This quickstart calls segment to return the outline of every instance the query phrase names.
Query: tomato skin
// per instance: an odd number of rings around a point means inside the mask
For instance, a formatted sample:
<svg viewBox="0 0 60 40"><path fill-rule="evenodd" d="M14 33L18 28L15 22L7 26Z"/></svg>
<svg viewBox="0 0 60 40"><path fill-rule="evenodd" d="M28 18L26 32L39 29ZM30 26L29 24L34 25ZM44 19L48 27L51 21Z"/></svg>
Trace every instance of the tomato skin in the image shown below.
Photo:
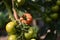
<svg viewBox="0 0 60 40"><path fill-rule="evenodd" d="M14 21L10 22L6 25L6 30L8 34L14 34L16 30L15 29L14 27L17 25L16 21L12 22Z"/></svg>
<svg viewBox="0 0 60 40"><path fill-rule="evenodd" d="M34 32L32 28L29 28L28 33L24 33L24 35L26 39L30 39L34 33Z"/></svg>
<svg viewBox="0 0 60 40"><path fill-rule="evenodd" d="M29 24L32 22L32 18L31 14L27 13L25 13L21 18L20 16L20 20L22 23ZM24 19L25 16L26 19Z"/></svg>
<svg viewBox="0 0 60 40"><path fill-rule="evenodd" d="M9 35L8 38L8 40L17 40L17 36L15 35Z"/></svg>
<svg viewBox="0 0 60 40"><path fill-rule="evenodd" d="M32 21L32 17L31 14L27 13L25 13L24 16L26 16L28 22L31 22Z"/></svg>

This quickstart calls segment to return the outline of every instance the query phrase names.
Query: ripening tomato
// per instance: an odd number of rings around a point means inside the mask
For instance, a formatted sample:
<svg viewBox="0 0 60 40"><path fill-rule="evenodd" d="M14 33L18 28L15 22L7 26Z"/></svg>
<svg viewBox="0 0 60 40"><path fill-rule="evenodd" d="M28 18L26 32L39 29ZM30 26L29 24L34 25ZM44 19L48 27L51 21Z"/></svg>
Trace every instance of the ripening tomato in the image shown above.
<svg viewBox="0 0 60 40"><path fill-rule="evenodd" d="M8 38L8 40L17 40L17 36L15 35L9 35Z"/></svg>
<svg viewBox="0 0 60 40"><path fill-rule="evenodd" d="M16 21L11 21L13 22L9 22L6 26L6 30L8 33L9 34L14 34L16 30L15 29L16 24L17 25Z"/></svg>
<svg viewBox="0 0 60 40"><path fill-rule="evenodd" d="M32 22L32 18L31 14L27 13L25 13L21 18L20 16L20 20L22 23L29 24Z"/></svg>
<svg viewBox="0 0 60 40"><path fill-rule="evenodd" d="M33 28L30 27L28 31L28 33L24 33L24 35L26 39L30 39L33 35L34 33Z"/></svg>

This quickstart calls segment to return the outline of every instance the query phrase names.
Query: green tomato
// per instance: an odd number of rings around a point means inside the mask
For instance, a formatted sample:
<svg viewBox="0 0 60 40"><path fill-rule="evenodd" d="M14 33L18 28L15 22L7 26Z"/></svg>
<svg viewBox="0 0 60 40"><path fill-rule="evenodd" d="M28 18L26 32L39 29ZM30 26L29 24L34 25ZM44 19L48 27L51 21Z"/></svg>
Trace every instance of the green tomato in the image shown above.
<svg viewBox="0 0 60 40"><path fill-rule="evenodd" d="M55 13L50 15L52 19L57 19L58 17L58 13Z"/></svg>
<svg viewBox="0 0 60 40"><path fill-rule="evenodd" d="M30 39L33 40L37 40L35 39Z"/></svg>
<svg viewBox="0 0 60 40"><path fill-rule="evenodd" d="M11 21L13 22L9 22L6 26L6 30L8 33L9 34L14 34L16 30L15 29L16 24L17 25L16 21Z"/></svg>
<svg viewBox="0 0 60 40"><path fill-rule="evenodd" d="M31 26L28 32L28 33L32 35L33 33L33 28Z"/></svg>
<svg viewBox="0 0 60 40"><path fill-rule="evenodd" d="M30 39L31 37L32 36L28 33L24 33L24 35L26 39Z"/></svg>
<svg viewBox="0 0 60 40"><path fill-rule="evenodd" d="M8 40L17 40L17 36L15 35L9 35L8 38Z"/></svg>
<svg viewBox="0 0 60 40"><path fill-rule="evenodd" d="M52 6L51 10L54 11L54 12L59 10L59 6L57 5L53 6Z"/></svg>
<svg viewBox="0 0 60 40"><path fill-rule="evenodd" d="M15 0L16 2L15 3L17 7L23 5L25 2L25 0Z"/></svg>
<svg viewBox="0 0 60 40"><path fill-rule="evenodd" d="M45 21L48 23L49 23L53 20L51 18L47 17L46 17Z"/></svg>
<svg viewBox="0 0 60 40"><path fill-rule="evenodd" d="M58 5L60 5L60 0L57 0L56 3Z"/></svg>
<svg viewBox="0 0 60 40"><path fill-rule="evenodd" d="M32 27L30 27L28 31L28 33L24 33L24 35L26 39L30 39L33 35L34 32Z"/></svg>

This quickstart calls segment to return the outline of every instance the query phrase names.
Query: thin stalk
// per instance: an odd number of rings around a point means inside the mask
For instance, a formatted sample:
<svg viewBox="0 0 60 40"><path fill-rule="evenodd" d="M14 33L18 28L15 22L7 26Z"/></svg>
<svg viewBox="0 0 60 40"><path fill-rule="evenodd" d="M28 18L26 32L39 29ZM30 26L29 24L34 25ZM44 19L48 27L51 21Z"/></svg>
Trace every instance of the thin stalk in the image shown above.
<svg viewBox="0 0 60 40"><path fill-rule="evenodd" d="M12 6L13 14L15 19L18 20L18 17L16 9L14 7L14 0L12 0Z"/></svg>

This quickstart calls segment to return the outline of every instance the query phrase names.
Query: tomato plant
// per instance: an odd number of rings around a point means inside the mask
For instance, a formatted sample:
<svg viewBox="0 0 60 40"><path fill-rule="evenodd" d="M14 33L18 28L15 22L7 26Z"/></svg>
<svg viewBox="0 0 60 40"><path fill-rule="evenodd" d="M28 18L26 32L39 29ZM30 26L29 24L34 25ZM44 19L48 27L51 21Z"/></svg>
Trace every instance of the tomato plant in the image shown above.
<svg viewBox="0 0 60 40"><path fill-rule="evenodd" d="M6 31L7 31L9 37L8 37L8 40L37 40L38 39L40 40L41 35L44 35L45 34L46 35L46 38L44 40L53 40L55 38L55 34L53 35L54 30L56 30L56 27L58 23L58 19L60 19L59 17L59 14L60 13L59 10L60 10L60 3L59 2L60 2L60 0L54 0L52 1L52 0L10 0L8 1L8 0L2 0L2 2L0 1L1 3L0 3L1 5L0 5L0 9L2 9L3 7L1 7L3 3L6 6L6 8L4 7L6 9L6 11L8 11L7 15L9 16L9 22L7 23L7 25L6 25ZM0 25L3 25L3 22L4 22L6 17L4 16L4 17L0 17L0 22L1 24ZM49 31L48 29L52 30L51 33L47 33L47 29ZM49 36L49 35L52 35L52 36ZM40 29L38 30L38 28ZM42 33L41 31L43 31ZM17 37L15 35L17 35ZM57 18L59 18L57 19ZM2 20L2 19L4 19ZM6 19L6 20L8 20ZM2 21L4 21L2 22ZM44 33L44 32L46 32ZM50 34L48 35L48 34ZM2 11L2 10L1 10ZM5 12L5 11L4 12ZM1 15L0 15L1 16ZM6 23L5 23L6 24ZM55 26L56 25L56 26ZM2 27L2 26L1 26ZM54 37L54 38L53 38ZM36 39L35 39L36 38Z"/></svg>

